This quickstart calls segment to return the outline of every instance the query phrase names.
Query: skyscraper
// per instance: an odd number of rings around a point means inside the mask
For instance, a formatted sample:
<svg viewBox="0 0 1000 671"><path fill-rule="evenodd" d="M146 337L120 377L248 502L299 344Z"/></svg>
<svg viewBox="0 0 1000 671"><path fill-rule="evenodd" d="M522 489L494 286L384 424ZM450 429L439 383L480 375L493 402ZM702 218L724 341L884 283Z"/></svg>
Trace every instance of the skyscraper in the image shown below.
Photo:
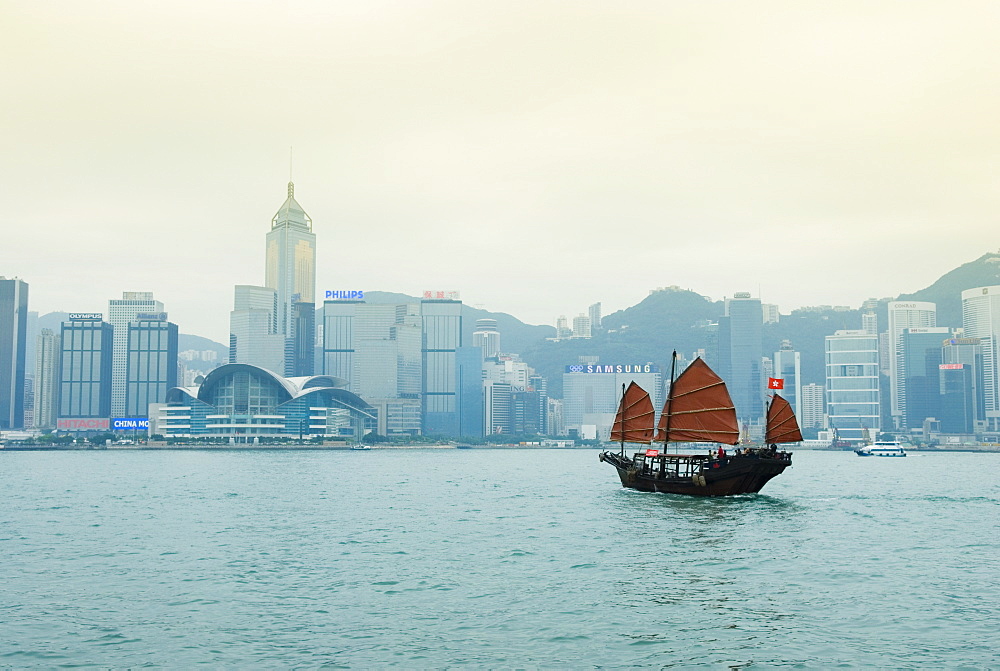
<svg viewBox="0 0 1000 671"><path fill-rule="evenodd" d="M881 426L880 419L878 337L863 330L837 330L834 335L825 337L825 350L827 411L829 428L835 429L843 439L859 443L876 437Z"/></svg>
<svg viewBox="0 0 1000 671"><path fill-rule="evenodd" d="M901 428L904 424L905 407L906 403L903 382L906 374L902 348L902 336L904 329L913 328L936 327L936 304L928 302L893 301L888 304L888 342L890 397L890 411L896 427Z"/></svg>
<svg viewBox="0 0 1000 671"><path fill-rule="evenodd" d="M943 342L942 351L942 363L940 371L941 381L941 393L945 396L958 390L965 396L961 400L962 404L968 403L971 408L970 428L967 432L974 432L977 426L985 424L984 369L982 354L982 341L978 338L951 338ZM949 422L942 421L942 431L959 433L964 431L959 429L952 431ZM947 406L952 402L946 397L943 402ZM964 372L958 374L951 372L957 369ZM962 386L967 382L967 388Z"/></svg>
<svg viewBox="0 0 1000 671"><path fill-rule="evenodd" d="M513 400L515 394L524 394L530 386L530 379L534 372L529 366L515 355L503 355L487 358L482 365L485 403L484 412L484 430L487 435L515 432L515 420Z"/></svg>
<svg viewBox="0 0 1000 671"><path fill-rule="evenodd" d="M147 417L150 404L166 402L167 391L177 386L178 354L178 326L163 319L138 319L128 324L127 355L127 389L125 414L129 417Z"/></svg>
<svg viewBox="0 0 1000 671"><path fill-rule="evenodd" d="M650 396L654 409L658 410L663 407L664 394L663 376L658 366L650 363L611 364L593 363L579 363L565 366L563 376L563 420L565 429L581 438L607 440L613 425L616 411L625 385L634 382L644 389Z"/></svg>
<svg viewBox="0 0 1000 671"><path fill-rule="evenodd" d="M978 338L981 344L983 392L986 426L988 431L1000 431L1000 285L968 289L961 294L962 303L964 336L968 338Z"/></svg>
<svg viewBox="0 0 1000 671"><path fill-rule="evenodd" d="M353 389L354 339L354 324L355 314L359 306L363 306L365 302L358 300L324 301L323 316L323 374L339 377L348 381L348 389Z"/></svg>
<svg viewBox="0 0 1000 671"><path fill-rule="evenodd" d="M37 338L35 358L34 401L34 427L40 429L47 430L55 427L57 401L60 341L59 336L49 329L42 329Z"/></svg>
<svg viewBox="0 0 1000 671"><path fill-rule="evenodd" d="M792 348L790 341L784 340L781 345L781 349L774 353L773 366L773 376L783 380L783 388L780 395L788 401L792 407L796 417L802 418L801 395L802 391L800 353Z"/></svg>
<svg viewBox="0 0 1000 671"><path fill-rule="evenodd" d="M284 373L286 337L277 331L277 293L273 288L244 285L236 285L234 293L234 308L230 315L230 341L229 362L255 365L279 374Z"/></svg>
<svg viewBox="0 0 1000 671"><path fill-rule="evenodd" d="M588 311L588 315L590 319L592 329L601 329L602 313L602 305L600 301L589 306Z"/></svg>
<svg viewBox="0 0 1000 671"><path fill-rule="evenodd" d="M313 232L312 221L294 197L294 184L289 181L286 200L272 219L271 228L266 237L266 257L265 286L275 290L277 295L276 332L284 335L288 342L284 374L300 376L312 374L312 365L314 334L302 332L314 327L314 321L305 317L315 309L316 236ZM307 341L309 350L308 355L300 351ZM295 304L305 304L296 309Z"/></svg>
<svg viewBox="0 0 1000 671"><path fill-rule="evenodd" d="M10 279L0 276L0 429L23 429L24 422L25 371L28 307L28 284L19 278Z"/></svg>
<svg viewBox="0 0 1000 671"><path fill-rule="evenodd" d="M421 320L418 304L369 304L352 300L331 300L324 303L324 351L323 364L325 374L349 380L348 388L378 410L377 432L383 435L400 434L418 435L421 431Z"/></svg>
<svg viewBox="0 0 1000 671"><path fill-rule="evenodd" d="M423 430L425 434L461 435L461 427L459 401L459 372L456 358L458 349L462 347L462 330L461 301L448 299L425 299L420 302L423 326L422 371Z"/></svg>
<svg viewBox="0 0 1000 671"><path fill-rule="evenodd" d="M719 321L719 374L725 381L730 391L740 422L746 424L758 424L763 420L765 404L764 387L761 368L763 356L763 315L761 301L751 297L748 292L738 292L725 300L725 315Z"/></svg>
<svg viewBox="0 0 1000 671"><path fill-rule="evenodd" d="M153 299L153 292L123 292L122 300L115 299L109 300L109 321L114 330L113 343L113 358L111 384L111 413L116 417L124 416L126 404L126 384L128 361L128 324L141 314L160 314L165 309L162 303Z"/></svg>
<svg viewBox="0 0 1000 671"><path fill-rule="evenodd" d="M925 418L940 418L940 377L939 368L942 363L942 343L949 338L950 329L944 327L904 328L901 337L900 346L902 365L905 374L900 386L905 402L901 428L914 429L922 429Z"/></svg>
<svg viewBox="0 0 1000 671"><path fill-rule="evenodd" d="M800 426L804 429L820 429L824 427L825 407L825 390L824 386L811 383L801 387L800 409L802 414L798 414Z"/></svg>
<svg viewBox="0 0 1000 671"><path fill-rule="evenodd" d="M57 428L69 430L78 429L108 430L111 412L112 396L114 329L112 325L102 321L100 314L86 314L62 323L60 339L60 374Z"/></svg>
<svg viewBox="0 0 1000 671"><path fill-rule="evenodd" d="M497 324L497 320L490 318L476 320L475 330L472 335L472 346L482 348L484 359L497 356L500 352L500 333Z"/></svg>

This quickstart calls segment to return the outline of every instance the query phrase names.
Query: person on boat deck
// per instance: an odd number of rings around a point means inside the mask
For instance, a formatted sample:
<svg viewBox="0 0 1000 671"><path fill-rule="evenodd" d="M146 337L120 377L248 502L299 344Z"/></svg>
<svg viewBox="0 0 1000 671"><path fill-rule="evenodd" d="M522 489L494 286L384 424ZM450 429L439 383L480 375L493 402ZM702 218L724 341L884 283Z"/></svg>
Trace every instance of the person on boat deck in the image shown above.
<svg viewBox="0 0 1000 671"><path fill-rule="evenodd" d="M721 444L718 449L717 455L718 459L722 459L725 458L726 454L724 447Z"/></svg>

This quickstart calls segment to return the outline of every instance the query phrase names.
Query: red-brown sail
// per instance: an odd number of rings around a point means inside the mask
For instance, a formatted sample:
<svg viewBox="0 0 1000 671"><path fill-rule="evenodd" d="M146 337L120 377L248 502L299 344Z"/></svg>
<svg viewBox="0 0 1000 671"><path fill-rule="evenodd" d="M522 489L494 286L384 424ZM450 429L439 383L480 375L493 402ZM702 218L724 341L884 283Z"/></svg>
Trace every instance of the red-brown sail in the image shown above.
<svg viewBox="0 0 1000 671"><path fill-rule="evenodd" d="M802 441L803 439L792 408L789 402L781 396L775 394L767 410L765 443L770 444L796 442Z"/></svg>
<svg viewBox="0 0 1000 671"><path fill-rule="evenodd" d="M612 430L610 440L618 442L643 443L648 444L652 442L654 425L654 409L648 393L633 381L629 385L622 396Z"/></svg>
<svg viewBox="0 0 1000 671"><path fill-rule="evenodd" d="M723 380L711 370L703 360L698 357L673 382L658 425L656 440L670 442L715 442L733 445L739 441L739 429L734 405Z"/></svg>

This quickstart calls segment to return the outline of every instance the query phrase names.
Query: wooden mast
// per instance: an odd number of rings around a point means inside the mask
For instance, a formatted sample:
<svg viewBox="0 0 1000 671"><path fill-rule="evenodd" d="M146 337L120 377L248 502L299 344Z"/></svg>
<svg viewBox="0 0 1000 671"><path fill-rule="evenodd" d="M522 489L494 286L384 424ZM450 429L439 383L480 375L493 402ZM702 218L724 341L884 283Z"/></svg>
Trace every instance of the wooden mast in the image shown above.
<svg viewBox="0 0 1000 671"><path fill-rule="evenodd" d="M670 412L674 389L674 379L677 354L675 349L672 354L670 381L670 385L664 410L662 414L666 415L665 425L663 430L664 448L664 453L666 453L669 441L670 421L671 417Z"/></svg>

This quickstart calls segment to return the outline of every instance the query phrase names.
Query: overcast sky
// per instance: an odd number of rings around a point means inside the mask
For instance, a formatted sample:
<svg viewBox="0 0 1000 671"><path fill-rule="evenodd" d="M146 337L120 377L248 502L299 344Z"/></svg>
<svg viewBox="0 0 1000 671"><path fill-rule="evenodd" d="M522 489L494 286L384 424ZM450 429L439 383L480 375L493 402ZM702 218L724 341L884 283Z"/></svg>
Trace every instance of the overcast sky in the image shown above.
<svg viewBox="0 0 1000 671"><path fill-rule="evenodd" d="M716 299L746 290L787 312L804 305L845 304L919 290L953 268L1000 247L1000 53L996 40L1000 2L895 1L601 2L569 1L341 2L1 0L0 152L0 275L21 277L30 284L30 310L102 311L125 290L152 290L182 330L226 342L234 284L263 284L265 234L285 195L292 146L297 199L314 220L318 251L317 288L397 291L458 290L466 303L540 324L574 316L600 300L606 313L638 303L656 286L680 285Z"/></svg>

